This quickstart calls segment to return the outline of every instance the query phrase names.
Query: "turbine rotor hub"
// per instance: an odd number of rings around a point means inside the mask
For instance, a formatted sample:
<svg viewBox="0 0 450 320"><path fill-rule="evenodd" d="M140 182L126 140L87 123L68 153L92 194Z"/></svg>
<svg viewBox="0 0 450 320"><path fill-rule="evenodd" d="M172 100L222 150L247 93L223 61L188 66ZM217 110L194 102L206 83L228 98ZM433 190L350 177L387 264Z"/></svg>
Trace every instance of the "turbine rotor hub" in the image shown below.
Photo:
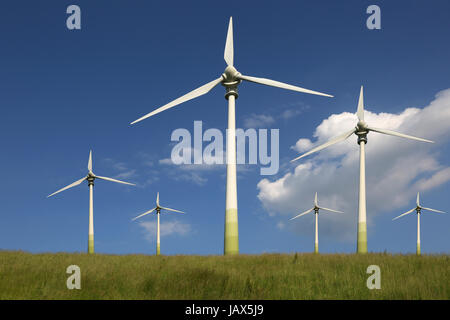
<svg viewBox="0 0 450 320"><path fill-rule="evenodd" d="M366 123L364 122L366 121L361 120L357 123L357 127L358 131L367 131L367 127L368 127Z"/></svg>
<svg viewBox="0 0 450 320"><path fill-rule="evenodd" d="M238 76L241 75L236 69L235 67L231 66L227 66L222 76L224 79L224 80L223 84L226 86L231 85L238 84L242 81L238 79Z"/></svg>
<svg viewBox="0 0 450 320"><path fill-rule="evenodd" d="M226 92L225 97L228 101L229 96L232 95L237 99L238 97L238 92L237 88L241 81L238 77L241 74L232 66L227 66L224 73L222 74L223 80L222 85L226 88Z"/></svg>

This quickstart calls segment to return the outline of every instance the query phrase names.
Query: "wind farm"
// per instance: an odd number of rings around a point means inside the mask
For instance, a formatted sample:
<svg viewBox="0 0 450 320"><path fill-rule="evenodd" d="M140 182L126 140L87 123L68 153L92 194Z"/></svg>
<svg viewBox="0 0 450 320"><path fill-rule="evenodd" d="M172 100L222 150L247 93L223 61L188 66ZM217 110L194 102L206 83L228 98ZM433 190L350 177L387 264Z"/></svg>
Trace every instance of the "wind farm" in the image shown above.
<svg viewBox="0 0 450 320"><path fill-rule="evenodd" d="M357 252L363 254L368 253L367 242L367 228L366 205L366 175L365 146L367 142L367 136L370 131L424 142L433 143L433 141L408 135L385 129L370 127L368 125L364 120L364 101L363 86L361 86L358 102L356 114L358 118L358 122L355 128L340 135L314 148L290 161L295 161L345 140L354 134L358 137L357 142L359 146L359 177L358 220L357 245Z"/></svg>
<svg viewBox="0 0 450 320"><path fill-rule="evenodd" d="M243 3L112 3L101 0L60 6L50 2L23 4L3 2L1 42L0 95L2 110L0 165L4 182L0 187L0 299L151 300L317 300L405 300L450 299L450 285L448 280L450 204L450 86L448 82L450 43L441 40L449 37L448 2L410 4L405 1L371 6L357 1L316 3L303 1Z"/></svg>
<svg viewBox="0 0 450 320"><path fill-rule="evenodd" d="M219 84L221 84L225 87L226 91L225 97L228 101L228 119L227 140L226 153L227 157L226 164L227 166L226 191L225 227L224 234L224 254L239 254L239 249L237 191L236 154L236 136L235 101L238 96L238 86L242 81L246 81L303 93L331 97L331 95L272 80L264 78L242 75L234 66L233 17L230 17L224 53L224 59L227 64L225 71L220 77L196 89L173 101L145 115L130 124L134 124L180 104L205 94Z"/></svg>

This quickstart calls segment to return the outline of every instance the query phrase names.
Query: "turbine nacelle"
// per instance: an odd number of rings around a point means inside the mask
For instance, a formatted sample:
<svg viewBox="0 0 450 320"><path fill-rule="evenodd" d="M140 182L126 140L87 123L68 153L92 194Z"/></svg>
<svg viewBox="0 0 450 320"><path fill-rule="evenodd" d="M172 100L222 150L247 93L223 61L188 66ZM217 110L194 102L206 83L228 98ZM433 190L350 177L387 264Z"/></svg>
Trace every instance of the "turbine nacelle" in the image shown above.
<svg viewBox="0 0 450 320"><path fill-rule="evenodd" d="M237 69L233 66L228 65L227 67L222 75L223 79L223 84L227 85L225 84L229 83L236 82L240 83L241 81L239 78L240 75L241 77L241 73L237 71Z"/></svg>
<svg viewBox="0 0 450 320"><path fill-rule="evenodd" d="M359 132L368 131L368 127L367 123L363 120L359 120L357 124L356 129Z"/></svg>

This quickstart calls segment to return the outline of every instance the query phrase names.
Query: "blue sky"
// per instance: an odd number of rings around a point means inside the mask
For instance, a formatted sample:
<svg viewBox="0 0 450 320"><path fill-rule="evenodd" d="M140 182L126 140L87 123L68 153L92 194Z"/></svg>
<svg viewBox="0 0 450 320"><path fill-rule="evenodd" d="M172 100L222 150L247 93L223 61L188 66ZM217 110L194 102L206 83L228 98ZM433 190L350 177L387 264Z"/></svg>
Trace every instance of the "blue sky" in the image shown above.
<svg viewBox="0 0 450 320"><path fill-rule="evenodd" d="M360 85L365 86L365 104L373 119L388 128L436 140L436 144L428 146L391 137L378 137L371 133L367 147L369 251L415 252L416 222L413 214L392 223L391 218L415 206L415 194L420 190L423 205L449 212L450 106L450 89L449 1L377 1L271 1L231 2L228 6L214 1L57 1L2 1L0 5L0 103L2 114L0 118L2 183L0 187L0 248L35 252L86 251L88 235L88 186L84 184L47 199L47 195L83 176L86 172L89 149L93 150L94 173L137 183L137 188L97 180L94 191L94 220L96 253L155 253L154 215L131 223L131 218L151 208L159 190L162 205L186 211L186 215L162 214L161 252L165 254L222 254L225 201L225 168L181 168L159 161L171 157L171 132L179 127L193 131L194 120L202 120L204 128L226 129L227 110L224 90L220 85L206 95L132 126L129 122L219 76L225 68L223 53L229 16L233 15L234 29L235 66L244 74L269 78L332 94L332 99L246 83L240 84L237 105L237 128L259 121L261 128L280 128L280 172L274 176L260 176L258 164L238 169L239 236L241 253L286 252L309 252L313 250L313 216L289 223L290 217L311 207L315 190L324 206L344 206L346 213L343 217L321 217L319 246L321 252L354 252L356 247L357 166L353 166L357 151L354 139L343 147L344 153L330 151L295 164L288 163L300 153L294 147L300 139L309 139L312 144L328 136L322 129L328 124L338 133L347 120L345 112L355 113ZM449 252L449 216L429 213L422 216L422 253ZM80 5L82 14L82 30L70 31L66 28L66 7L71 4ZM367 30L365 9L372 3L381 7L381 30ZM292 178L297 166L308 163L309 171ZM328 173L322 181L314 172ZM291 184L279 187L287 176Z"/></svg>

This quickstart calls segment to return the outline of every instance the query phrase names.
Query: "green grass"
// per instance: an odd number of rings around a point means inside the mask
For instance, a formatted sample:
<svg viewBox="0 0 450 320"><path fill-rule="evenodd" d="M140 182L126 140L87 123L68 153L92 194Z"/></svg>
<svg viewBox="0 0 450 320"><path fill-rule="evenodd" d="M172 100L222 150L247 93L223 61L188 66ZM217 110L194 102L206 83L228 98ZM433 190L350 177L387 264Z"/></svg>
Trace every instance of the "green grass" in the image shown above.
<svg viewBox="0 0 450 320"><path fill-rule="evenodd" d="M22 252L0 251L0 299L450 299L449 255L424 255L420 257L413 255L370 254L365 255L345 254L273 254L229 256L168 256L81 254L58 253L54 254L33 254ZM66 268L73 263L81 268L81 290L68 290L66 286L67 277ZM365 284L370 275L366 273L367 267L374 264L381 268L381 290L369 290Z"/></svg>

